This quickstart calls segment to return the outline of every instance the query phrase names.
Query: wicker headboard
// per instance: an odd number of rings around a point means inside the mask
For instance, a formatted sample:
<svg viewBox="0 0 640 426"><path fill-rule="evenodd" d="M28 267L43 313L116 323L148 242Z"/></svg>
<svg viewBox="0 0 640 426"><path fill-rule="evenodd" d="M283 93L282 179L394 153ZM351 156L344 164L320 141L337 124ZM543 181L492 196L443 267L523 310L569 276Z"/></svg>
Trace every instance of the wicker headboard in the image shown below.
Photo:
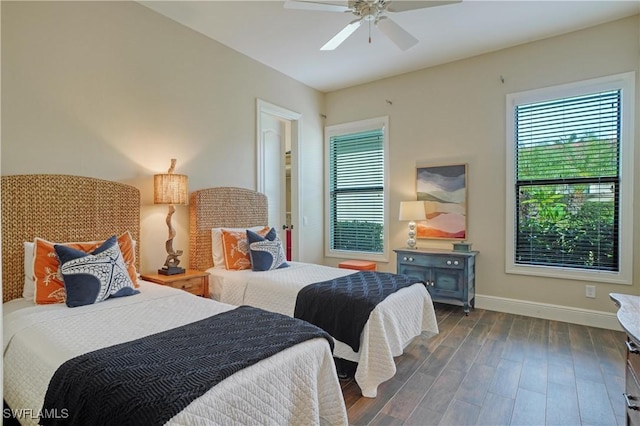
<svg viewBox="0 0 640 426"><path fill-rule="evenodd" d="M140 221L140 194L137 188L125 184L87 177L64 175L14 175L1 177L2 260L2 274L3 302L21 297L24 283L24 241L32 241L36 237L56 242L87 241L105 239L115 234L119 235L128 230L135 240L139 241ZM136 244L136 263L139 258L139 244Z"/></svg>
<svg viewBox="0 0 640 426"><path fill-rule="evenodd" d="M213 187L192 192L190 196L190 269L205 270L213 266L211 232L212 228L218 227L239 228L263 225L267 225L268 219L267 198L264 194L248 189L232 187Z"/></svg>

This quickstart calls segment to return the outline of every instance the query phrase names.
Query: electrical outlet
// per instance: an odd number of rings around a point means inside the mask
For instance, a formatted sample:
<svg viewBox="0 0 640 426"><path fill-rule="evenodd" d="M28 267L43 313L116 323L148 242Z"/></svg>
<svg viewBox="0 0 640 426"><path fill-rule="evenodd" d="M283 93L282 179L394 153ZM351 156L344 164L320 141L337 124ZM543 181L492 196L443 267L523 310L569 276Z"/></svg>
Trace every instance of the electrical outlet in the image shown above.
<svg viewBox="0 0 640 426"><path fill-rule="evenodd" d="M585 296L588 298L595 298L596 296L596 289L595 285L586 285L585 288Z"/></svg>

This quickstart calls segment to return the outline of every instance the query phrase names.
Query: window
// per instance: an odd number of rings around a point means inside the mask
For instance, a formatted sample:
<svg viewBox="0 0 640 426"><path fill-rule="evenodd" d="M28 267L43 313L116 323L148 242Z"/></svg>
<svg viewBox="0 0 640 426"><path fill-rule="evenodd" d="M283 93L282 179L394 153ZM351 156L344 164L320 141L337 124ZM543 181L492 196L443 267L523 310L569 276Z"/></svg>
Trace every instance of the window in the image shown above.
<svg viewBox="0 0 640 426"><path fill-rule="evenodd" d="M383 261L387 260L386 198L388 127L388 119L384 117L351 123L330 126L325 129L327 176L327 187L326 204L328 208L326 223L326 243L325 254L329 256L358 258Z"/></svg>
<svg viewBox="0 0 640 426"><path fill-rule="evenodd" d="M515 94L507 95L507 201L507 272L631 284L632 250L633 119L633 73Z"/></svg>

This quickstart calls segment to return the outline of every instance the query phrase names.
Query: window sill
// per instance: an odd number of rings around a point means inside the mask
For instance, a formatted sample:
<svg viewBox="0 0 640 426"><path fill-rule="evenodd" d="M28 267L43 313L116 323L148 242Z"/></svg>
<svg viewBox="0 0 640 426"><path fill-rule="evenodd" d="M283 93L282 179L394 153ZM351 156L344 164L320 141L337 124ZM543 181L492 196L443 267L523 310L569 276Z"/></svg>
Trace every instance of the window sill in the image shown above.
<svg viewBox="0 0 640 426"><path fill-rule="evenodd" d="M506 266L505 273L510 274L525 275L550 278L585 281L590 281L615 284L632 285L631 276L627 277L621 272L591 271L582 271L568 268L564 268L541 266L524 266L512 264Z"/></svg>
<svg viewBox="0 0 640 426"><path fill-rule="evenodd" d="M341 250L339 251L335 250L325 252L325 257L334 258L347 259L362 260L378 262L388 263L388 257L386 253L376 254L368 253L353 251Z"/></svg>

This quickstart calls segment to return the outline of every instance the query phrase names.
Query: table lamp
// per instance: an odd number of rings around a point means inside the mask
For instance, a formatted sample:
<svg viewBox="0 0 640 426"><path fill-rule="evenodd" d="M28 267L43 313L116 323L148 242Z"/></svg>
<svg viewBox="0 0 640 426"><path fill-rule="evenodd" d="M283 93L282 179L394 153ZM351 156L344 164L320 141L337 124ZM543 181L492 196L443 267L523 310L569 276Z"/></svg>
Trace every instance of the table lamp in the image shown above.
<svg viewBox="0 0 640 426"><path fill-rule="evenodd" d="M166 223L168 227L168 239L165 245L168 256L162 268L158 270L158 274L168 275L172 275L184 273L184 269L178 266L181 261L177 258L184 253L182 250L175 251L173 248L173 242L176 232L172 226L171 222L171 218L175 210L174 204L187 204L187 175L173 174L175 167L176 159L171 159L171 166L166 174L158 174L154 175L154 204L169 204L168 214L166 218Z"/></svg>
<svg viewBox="0 0 640 426"><path fill-rule="evenodd" d="M416 226L415 220L426 220L426 215L423 201L403 201L400 205L399 221L409 221L409 228L407 246L412 249L415 248L416 242L415 238L416 234L415 228Z"/></svg>

